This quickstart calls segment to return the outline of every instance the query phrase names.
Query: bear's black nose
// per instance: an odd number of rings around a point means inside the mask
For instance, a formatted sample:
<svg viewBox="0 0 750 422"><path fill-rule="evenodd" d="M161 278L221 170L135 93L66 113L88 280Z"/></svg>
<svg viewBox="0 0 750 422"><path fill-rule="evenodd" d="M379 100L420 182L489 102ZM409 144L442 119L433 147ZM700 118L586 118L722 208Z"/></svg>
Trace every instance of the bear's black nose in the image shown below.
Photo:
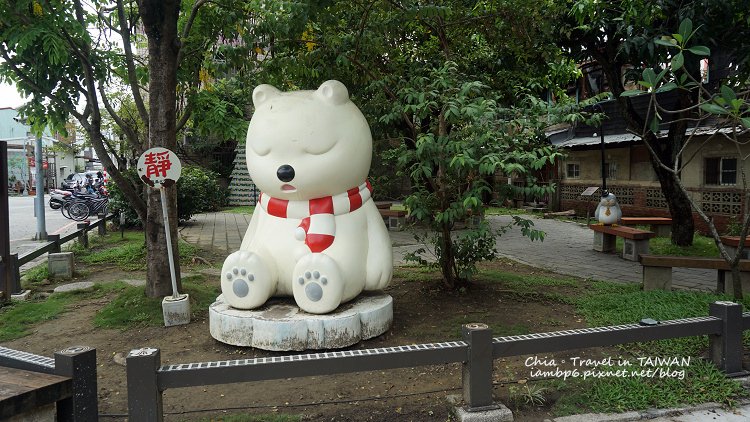
<svg viewBox="0 0 750 422"><path fill-rule="evenodd" d="M277 171L277 178L283 182L288 182L292 180L295 176L295 172L293 168L289 165L286 164L279 167Z"/></svg>

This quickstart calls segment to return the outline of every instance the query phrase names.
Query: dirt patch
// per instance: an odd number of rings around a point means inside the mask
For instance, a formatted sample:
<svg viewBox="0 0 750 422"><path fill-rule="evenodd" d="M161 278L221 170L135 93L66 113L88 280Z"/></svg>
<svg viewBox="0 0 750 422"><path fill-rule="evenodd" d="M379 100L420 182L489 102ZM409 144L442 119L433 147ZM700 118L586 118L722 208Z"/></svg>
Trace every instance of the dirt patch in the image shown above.
<svg viewBox="0 0 750 422"><path fill-rule="evenodd" d="M164 395L165 419L169 421L190 421L237 413L278 413L302 415L303 420L348 421L381 420L418 421L451 421L450 408L446 401L446 395L461 394L461 366L457 364L403 369L319 377L311 377L167 390ZM433 274L400 269L386 292L394 297L394 325L385 335L354 345L354 349L402 345L460 339L460 326L465 323L480 322L489 324L496 336L560 330L585 326L573 307L557 298L581 294L585 286L559 285L525 289L511 283L479 281L466 290L450 292L442 289ZM3 344L8 347L48 356L59 350L76 345L85 345L97 348L99 405L103 420L127 420L127 388L123 358L130 350L143 347L159 347L164 364L208 361L271 356L284 354L230 346L216 341L210 336L206 309L188 325L175 327L148 327L126 330L98 329L92 325L93 316L112 299L104 298L78 302L57 319L35 326L31 335ZM524 365L525 357L496 360L495 365L496 396L508 404L509 388L528 377L529 368ZM78 279L104 282L125 279L145 279L144 273L81 267L88 276ZM521 276L546 274L541 271L501 259L483 268L487 271L509 271ZM554 392L549 392L547 407L514 411L517 420L542 420L550 417L549 406L556 398ZM559 356L588 356L587 352L573 351Z"/></svg>

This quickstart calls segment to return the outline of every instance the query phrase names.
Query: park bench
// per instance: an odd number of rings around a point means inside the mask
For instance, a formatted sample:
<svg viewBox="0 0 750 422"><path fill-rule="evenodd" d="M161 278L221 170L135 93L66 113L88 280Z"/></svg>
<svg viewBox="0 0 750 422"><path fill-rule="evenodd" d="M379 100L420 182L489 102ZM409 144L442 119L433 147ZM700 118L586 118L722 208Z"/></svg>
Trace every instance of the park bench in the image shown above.
<svg viewBox="0 0 750 422"><path fill-rule="evenodd" d="M736 254L739 244L740 236L721 236L720 239L722 243L725 247L730 256L734 256ZM744 244L743 251L743 255L740 259L750 259L750 236L747 236Z"/></svg>
<svg viewBox="0 0 750 422"><path fill-rule="evenodd" d="M375 204L378 209L390 209L393 204L393 202L389 201L375 201Z"/></svg>
<svg viewBox="0 0 750 422"><path fill-rule="evenodd" d="M402 210L381 209L379 208L378 210L380 214L384 219L386 226L389 230L398 231L403 230L404 226L405 228L407 212Z"/></svg>
<svg viewBox="0 0 750 422"><path fill-rule="evenodd" d="M70 378L36 372L5 367L0 366L0 420L10 419L14 421L31 420L56 420L55 403L71 397L73 393L73 384Z"/></svg>
<svg viewBox="0 0 750 422"><path fill-rule="evenodd" d="M644 225L649 225L652 232L656 233L657 236L667 237L671 235L671 231L672 219L665 217L622 217L619 223L625 226Z"/></svg>
<svg viewBox="0 0 750 422"><path fill-rule="evenodd" d="M675 256L663 256L642 254L640 257L640 262L642 266L642 277L644 290L671 290L672 278L672 269L676 267L683 268L713 269L717 270L717 292L721 293L725 291L725 276L731 270L728 264L723 258L705 257ZM740 260L740 272L750 272L750 260Z"/></svg>
<svg viewBox="0 0 750 422"><path fill-rule="evenodd" d="M656 235L652 232L625 226L618 226L593 224L588 227L594 231L594 236L593 249L602 252L608 252L615 251L616 237L622 237L624 242L622 254L623 259L634 261L638 261L639 255L649 253L649 239Z"/></svg>

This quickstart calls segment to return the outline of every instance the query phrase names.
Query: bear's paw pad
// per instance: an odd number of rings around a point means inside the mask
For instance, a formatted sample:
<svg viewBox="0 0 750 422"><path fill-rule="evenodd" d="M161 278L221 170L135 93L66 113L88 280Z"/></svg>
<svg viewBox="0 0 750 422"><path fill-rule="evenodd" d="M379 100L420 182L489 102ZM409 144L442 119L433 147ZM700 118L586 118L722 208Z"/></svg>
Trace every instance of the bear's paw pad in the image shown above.
<svg viewBox="0 0 750 422"><path fill-rule="evenodd" d="M238 251L228 256L223 265L221 276L221 289L223 294L230 306L240 309L252 309L265 303L272 293L272 281L267 267L260 257L252 252Z"/></svg>
<svg viewBox="0 0 750 422"><path fill-rule="evenodd" d="M296 302L301 309L310 313L320 314L332 311L338 307L342 300L344 284L339 272L338 266L331 258L324 254L311 254L302 258L295 267L293 285L293 293Z"/></svg>

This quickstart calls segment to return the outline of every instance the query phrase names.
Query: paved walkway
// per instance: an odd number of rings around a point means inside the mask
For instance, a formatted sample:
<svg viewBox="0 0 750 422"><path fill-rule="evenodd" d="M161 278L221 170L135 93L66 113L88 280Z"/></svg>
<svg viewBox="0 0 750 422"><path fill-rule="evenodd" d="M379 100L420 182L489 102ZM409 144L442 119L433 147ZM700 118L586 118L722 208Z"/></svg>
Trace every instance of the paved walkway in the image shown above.
<svg viewBox="0 0 750 422"><path fill-rule="evenodd" d="M529 265L550 270L559 273L585 278L618 282L641 283L642 268L639 263L622 259L619 255L602 253L593 250L593 235L590 229L576 223L551 219L533 218L534 227L547 233L543 242L533 242L521 235L520 229L511 229L497 240L498 251L504 256ZM673 272L673 284L675 288L698 290L716 290L716 270L675 268ZM495 228L512 221L509 216L496 216L489 219Z"/></svg>
<svg viewBox="0 0 750 422"><path fill-rule="evenodd" d="M513 228L497 239L497 248L501 255L535 267L547 269L558 273L585 278L626 283L641 283L641 266L636 262L624 260L617 255L597 252L592 249L593 235L590 229L575 223L556 220L531 217L536 228L547 232L543 242L533 242L521 235L520 229ZM232 252L238 250L250 220L250 215L218 212L197 215L189 222L180 228L180 234L186 241L207 248L215 248L223 251ZM675 269L673 275L673 284L675 288L698 290L714 290L716 286L716 272L711 270L689 269ZM394 264L399 265L404 263L403 254L421 247L414 239L413 233L404 231L398 232L390 231L394 252ZM512 218L508 216L488 216L493 227L498 228L511 222Z"/></svg>

